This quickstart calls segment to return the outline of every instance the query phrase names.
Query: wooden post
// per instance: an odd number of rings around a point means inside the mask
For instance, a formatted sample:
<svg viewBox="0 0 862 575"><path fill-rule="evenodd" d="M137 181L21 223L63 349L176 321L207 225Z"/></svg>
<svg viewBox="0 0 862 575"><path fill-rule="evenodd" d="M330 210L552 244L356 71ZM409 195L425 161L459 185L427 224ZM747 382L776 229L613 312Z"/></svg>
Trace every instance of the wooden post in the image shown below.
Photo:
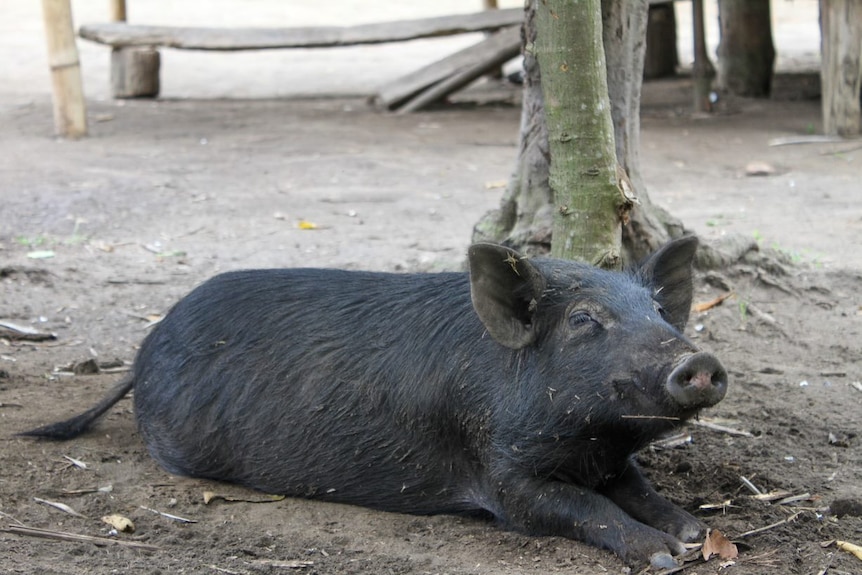
<svg viewBox="0 0 862 575"><path fill-rule="evenodd" d="M821 16L821 47L822 57L821 74L822 106L824 133L832 135L849 136L859 135L861 130L860 95L862 88L862 3L858 0L821 0L820 6Z"/></svg>
<svg viewBox="0 0 862 575"><path fill-rule="evenodd" d="M647 42L644 63L643 79L653 79L674 76L678 62L675 10L673 1L663 3L651 3L649 7L646 40Z"/></svg>
<svg viewBox="0 0 862 575"><path fill-rule="evenodd" d="M495 10L499 9L498 0L483 0L483 6L485 10ZM491 78L496 79L500 79L504 77L504 72L502 67L498 67L490 72L488 75Z"/></svg>
<svg viewBox="0 0 862 575"><path fill-rule="evenodd" d="M716 75L714 67L709 58L706 47L704 19L703 0L693 0L692 7L694 44L694 64L693 68L694 98L694 111L712 111L712 104L710 97L712 80Z"/></svg>
<svg viewBox="0 0 862 575"><path fill-rule="evenodd" d="M110 0L110 4L111 18L112 21L127 21L126 4L125 0Z"/></svg>
<svg viewBox="0 0 862 575"><path fill-rule="evenodd" d="M770 93L775 57L771 28L770 0L719 0L720 43L718 49L718 81L720 86L735 95L751 97L768 97Z"/></svg>
<svg viewBox="0 0 862 575"><path fill-rule="evenodd" d="M70 0L42 0L44 21L47 39L48 57L52 80L55 131L59 136L74 138L85 136L87 132L86 113L77 47L75 41Z"/></svg>
<svg viewBox="0 0 862 575"><path fill-rule="evenodd" d="M141 47L114 47L111 53L111 79L112 93L115 98L157 97L160 91L160 54L155 48ZM125 22L127 18L126 4L125 0L110 0L110 8L112 21Z"/></svg>

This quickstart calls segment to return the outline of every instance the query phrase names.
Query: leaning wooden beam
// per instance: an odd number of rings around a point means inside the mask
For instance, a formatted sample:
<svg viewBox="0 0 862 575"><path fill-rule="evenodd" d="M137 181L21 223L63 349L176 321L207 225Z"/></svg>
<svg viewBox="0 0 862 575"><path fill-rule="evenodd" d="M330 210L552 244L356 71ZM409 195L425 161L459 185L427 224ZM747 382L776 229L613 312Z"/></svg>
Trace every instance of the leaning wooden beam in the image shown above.
<svg viewBox="0 0 862 575"><path fill-rule="evenodd" d="M48 56L52 80L55 131L59 136L74 138L82 137L87 134L86 114L79 60L72 21L70 0L42 0L43 13L48 49Z"/></svg>
<svg viewBox="0 0 862 575"><path fill-rule="evenodd" d="M498 33L506 36L491 41L492 37L455 53L445 58L400 78L380 88L377 94L373 99L374 104L380 109L394 109L418 93L487 58L489 51L489 41L492 51L497 44L504 44L512 55L508 59L517 55L520 47L520 27L515 26Z"/></svg>
<svg viewBox="0 0 862 575"><path fill-rule="evenodd" d="M398 113L409 113L423 108L466 86L471 82L518 55L521 47L520 28L516 26L499 31L479 43L476 47L481 47L476 60L470 65L447 78L429 87L396 109Z"/></svg>
<svg viewBox="0 0 862 575"><path fill-rule="evenodd" d="M117 22L82 26L79 33L81 37L97 42L117 47L130 46L162 46L183 49L228 51L285 48L299 48L332 47L393 42L497 29L518 24L523 20L523 10L519 8L488 11L468 14L360 25L349 27L267 28L208 28L131 25Z"/></svg>
<svg viewBox="0 0 862 575"><path fill-rule="evenodd" d="M859 135L862 130L862 109L860 109L860 88L862 88L862 4L857 0L821 0L821 51L823 63L821 67L822 107L824 130L826 134L846 137Z"/></svg>

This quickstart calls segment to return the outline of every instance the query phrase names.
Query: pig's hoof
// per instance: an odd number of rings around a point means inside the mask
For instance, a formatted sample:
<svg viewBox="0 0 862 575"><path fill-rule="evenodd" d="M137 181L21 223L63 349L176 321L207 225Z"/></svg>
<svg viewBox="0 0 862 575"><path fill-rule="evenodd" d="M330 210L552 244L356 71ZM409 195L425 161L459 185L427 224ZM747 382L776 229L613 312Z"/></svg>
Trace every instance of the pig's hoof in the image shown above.
<svg viewBox="0 0 862 575"><path fill-rule="evenodd" d="M651 566L657 569L666 569L668 570L677 568L679 565L672 555L666 552L656 552L651 556L650 561Z"/></svg>
<svg viewBox="0 0 862 575"><path fill-rule="evenodd" d="M676 529L669 533L681 541L686 542L692 542L700 539L705 532L705 526L698 521L691 521L678 525Z"/></svg>

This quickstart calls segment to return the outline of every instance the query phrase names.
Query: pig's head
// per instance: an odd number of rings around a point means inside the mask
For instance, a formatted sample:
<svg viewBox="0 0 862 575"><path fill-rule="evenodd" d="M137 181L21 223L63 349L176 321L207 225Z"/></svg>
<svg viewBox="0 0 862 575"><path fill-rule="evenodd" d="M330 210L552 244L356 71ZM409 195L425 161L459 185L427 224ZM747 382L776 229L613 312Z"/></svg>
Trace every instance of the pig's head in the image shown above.
<svg viewBox="0 0 862 575"><path fill-rule="evenodd" d="M531 427L545 429L544 433L595 434L608 427L638 435L629 447L634 448L723 399L727 389L727 373L716 357L701 351L683 335L692 302L692 261L697 245L696 237L685 237L666 244L631 273L608 272L580 263L545 258L529 259L508 248L487 244L473 245L469 252L473 306L490 336L500 344L517 351L519 380L533 382Z"/></svg>

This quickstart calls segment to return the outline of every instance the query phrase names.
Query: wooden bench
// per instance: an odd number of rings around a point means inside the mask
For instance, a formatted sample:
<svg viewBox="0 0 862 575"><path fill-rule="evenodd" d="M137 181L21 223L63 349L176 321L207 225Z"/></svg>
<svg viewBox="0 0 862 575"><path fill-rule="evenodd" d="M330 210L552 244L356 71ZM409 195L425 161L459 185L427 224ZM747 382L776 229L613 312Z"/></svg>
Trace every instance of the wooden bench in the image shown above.
<svg viewBox="0 0 862 575"><path fill-rule="evenodd" d="M79 32L80 37L113 47L111 72L113 95L118 98L137 97L154 97L158 95L160 60L157 48L216 51L338 47L397 42L475 32L492 32L485 39L476 44L382 88L375 101L381 108L405 111L418 109L453 92L520 53L520 24L523 18L523 9L486 10L476 13L340 27L331 26L292 28L219 28L134 25L124 22L84 25Z"/></svg>

